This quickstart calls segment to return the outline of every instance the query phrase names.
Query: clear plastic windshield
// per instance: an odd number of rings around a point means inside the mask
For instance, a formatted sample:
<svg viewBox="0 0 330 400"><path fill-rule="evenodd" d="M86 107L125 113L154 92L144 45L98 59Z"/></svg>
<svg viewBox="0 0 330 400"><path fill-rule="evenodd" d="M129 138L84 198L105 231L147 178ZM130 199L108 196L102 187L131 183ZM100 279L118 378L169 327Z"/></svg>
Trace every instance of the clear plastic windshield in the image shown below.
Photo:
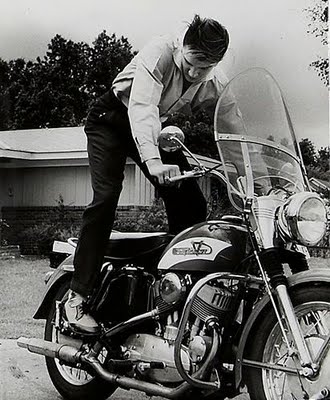
<svg viewBox="0 0 330 400"><path fill-rule="evenodd" d="M264 69L252 69L244 72L229 82L218 101L215 113L215 137L226 177L230 184L228 185L230 197L236 207L242 208L242 201L238 198L250 197L267 194L272 188L279 187L294 192L306 190L304 178L300 162L301 157L286 106L279 88L273 77Z"/></svg>

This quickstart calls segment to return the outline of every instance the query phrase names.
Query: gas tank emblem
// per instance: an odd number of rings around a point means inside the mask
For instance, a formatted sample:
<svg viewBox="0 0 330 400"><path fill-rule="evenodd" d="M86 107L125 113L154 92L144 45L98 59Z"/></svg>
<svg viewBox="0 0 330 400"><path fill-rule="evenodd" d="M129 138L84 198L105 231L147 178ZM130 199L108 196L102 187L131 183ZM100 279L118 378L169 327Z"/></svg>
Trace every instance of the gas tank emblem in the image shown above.
<svg viewBox="0 0 330 400"><path fill-rule="evenodd" d="M172 254L175 255L204 255L211 254L213 250L211 246L207 244L202 240L198 241L193 241L191 242L191 246L187 247L177 247L172 249Z"/></svg>
<svg viewBox="0 0 330 400"><path fill-rule="evenodd" d="M176 243L165 252L159 263L158 268L163 270L169 269L175 265L180 264L178 263L194 260L214 261L218 255L222 253L227 248L232 246L230 243L220 240L212 238L198 237L184 239Z"/></svg>

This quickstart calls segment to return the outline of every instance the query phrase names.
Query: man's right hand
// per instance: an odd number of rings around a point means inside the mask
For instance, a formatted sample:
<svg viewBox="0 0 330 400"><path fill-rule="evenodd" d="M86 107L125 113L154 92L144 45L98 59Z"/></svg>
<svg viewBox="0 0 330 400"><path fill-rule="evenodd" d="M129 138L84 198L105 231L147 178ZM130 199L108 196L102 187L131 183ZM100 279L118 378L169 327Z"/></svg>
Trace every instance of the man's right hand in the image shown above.
<svg viewBox="0 0 330 400"><path fill-rule="evenodd" d="M176 165L167 164L163 164L161 160L159 159L151 159L147 161L146 160L146 164L148 169L151 176L156 177L160 185L164 185L165 184L167 179L176 176L181 175L179 167Z"/></svg>

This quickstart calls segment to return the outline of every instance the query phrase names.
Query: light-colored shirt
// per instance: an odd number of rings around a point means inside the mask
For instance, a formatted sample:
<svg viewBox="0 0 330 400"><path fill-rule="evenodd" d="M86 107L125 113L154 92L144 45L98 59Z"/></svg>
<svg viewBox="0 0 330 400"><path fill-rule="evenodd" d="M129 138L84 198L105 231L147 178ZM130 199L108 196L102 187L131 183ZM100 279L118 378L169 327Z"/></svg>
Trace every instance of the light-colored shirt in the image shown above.
<svg viewBox="0 0 330 400"><path fill-rule="evenodd" d="M213 114L217 100L228 80L219 65L212 69L207 76L201 80L190 85L187 90L183 92L184 79L181 67L182 47L182 38L166 36L162 36L154 39L140 51L115 79L112 87L115 94L128 108L128 112L132 133L137 145L142 161L159 158L158 139L161 129L161 124L172 114L176 112L187 114L193 114L202 109Z"/></svg>

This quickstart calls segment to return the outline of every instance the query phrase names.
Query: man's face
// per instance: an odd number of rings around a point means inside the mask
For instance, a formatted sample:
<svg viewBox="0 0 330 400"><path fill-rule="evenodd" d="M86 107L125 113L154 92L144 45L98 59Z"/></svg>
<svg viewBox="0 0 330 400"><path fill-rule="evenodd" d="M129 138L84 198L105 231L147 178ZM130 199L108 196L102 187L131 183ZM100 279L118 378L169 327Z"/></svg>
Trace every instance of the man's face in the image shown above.
<svg viewBox="0 0 330 400"><path fill-rule="evenodd" d="M218 64L216 63L205 60L202 61L197 58L201 54L189 46L185 45L182 49L182 70L185 78L189 83L194 83L204 78L211 70L213 68Z"/></svg>

